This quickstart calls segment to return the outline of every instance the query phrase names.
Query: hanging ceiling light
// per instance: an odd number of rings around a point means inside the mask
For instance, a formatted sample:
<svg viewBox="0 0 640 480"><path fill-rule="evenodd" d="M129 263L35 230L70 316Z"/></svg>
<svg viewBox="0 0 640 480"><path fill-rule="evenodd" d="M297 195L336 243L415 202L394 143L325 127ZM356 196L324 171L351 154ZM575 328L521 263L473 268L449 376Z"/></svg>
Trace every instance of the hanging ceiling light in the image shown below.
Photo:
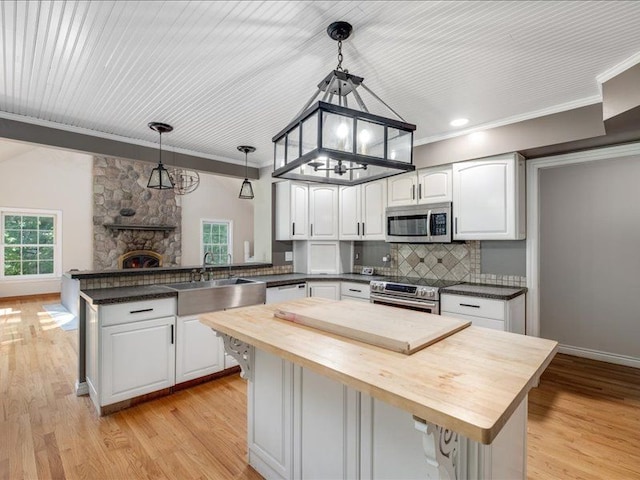
<svg viewBox="0 0 640 480"><path fill-rule="evenodd" d="M338 66L317 87L316 91L295 118L273 138L274 146L274 168L273 177L345 185L354 185L414 170L412 154L414 125L407 122L363 83L363 78L351 74L342 67L342 41L348 39L353 29L348 22L334 22L327 29L328 35L338 42ZM369 112L357 87L361 87L369 95L397 118L389 118ZM347 106L349 99L355 100L358 109ZM323 91L321 100L315 101Z"/></svg>
<svg viewBox="0 0 640 480"><path fill-rule="evenodd" d="M174 188L174 184L167 170L162 163L162 134L173 131L173 126L164 123L156 122L152 122L148 124L149 128L159 133L160 138L159 145L159 161L158 166L153 169L150 176L147 186L149 188L157 189L161 190Z"/></svg>
<svg viewBox="0 0 640 480"><path fill-rule="evenodd" d="M239 196L240 199L253 199L254 195L252 186L248 178L248 161L247 157L248 153L254 152L257 148L250 146L238 146L237 149L245 154L245 178L242 184Z"/></svg>

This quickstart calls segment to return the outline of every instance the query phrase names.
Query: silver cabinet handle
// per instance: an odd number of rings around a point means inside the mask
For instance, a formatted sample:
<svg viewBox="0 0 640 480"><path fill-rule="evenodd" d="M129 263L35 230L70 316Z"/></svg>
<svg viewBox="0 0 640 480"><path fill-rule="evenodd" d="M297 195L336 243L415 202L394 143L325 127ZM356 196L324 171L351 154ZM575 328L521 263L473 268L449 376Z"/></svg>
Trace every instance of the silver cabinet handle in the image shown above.
<svg viewBox="0 0 640 480"><path fill-rule="evenodd" d="M362 293L362 290L350 288L348 290L352 292L357 292Z"/></svg>
<svg viewBox="0 0 640 480"><path fill-rule="evenodd" d="M466 304L460 303L459 305L463 307L478 308L480 308L480 305Z"/></svg>
<svg viewBox="0 0 640 480"><path fill-rule="evenodd" d="M362 234L364 237L365 233L365 224L366 223L362 222Z"/></svg>
<svg viewBox="0 0 640 480"><path fill-rule="evenodd" d="M412 191L412 200L415 199L415 185L412 185L411 189Z"/></svg>
<svg viewBox="0 0 640 480"><path fill-rule="evenodd" d="M292 236L296 235L295 234L295 222L292 222Z"/></svg>
<svg viewBox="0 0 640 480"><path fill-rule="evenodd" d="M431 219L432 211L433 210L429 209L427 215L427 236L430 237L431 237Z"/></svg>
<svg viewBox="0 0 640 480"><path fill-rule="evenodd" d="M360 224L361 223L357 222L357 234L359 237L360 233Z"/></svg>
<svg viewBox="0 0 640 480"><path fill-rule="evenodd" d="M458 232L458 218L456 217L454 219L455 231L456 235Z"/></svg>
<svg viewBox="0 0 640 480"><path fill-rule="evenodd" d="M313 224L310 224L310 236L313 236Z"/></svg>
<svg viewBox="0 0 640 480"><path fill-rule="evenodd" d="M418 199L421 199L422 197L422 192L421 190L422 184L418 184Z"/></svg>

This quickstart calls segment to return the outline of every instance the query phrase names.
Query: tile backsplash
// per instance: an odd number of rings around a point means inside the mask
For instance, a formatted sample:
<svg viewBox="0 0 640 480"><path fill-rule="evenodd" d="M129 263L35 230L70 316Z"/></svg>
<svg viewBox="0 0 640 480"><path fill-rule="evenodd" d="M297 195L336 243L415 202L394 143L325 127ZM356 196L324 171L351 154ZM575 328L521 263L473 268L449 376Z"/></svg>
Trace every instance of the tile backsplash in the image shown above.
<svg viewBox="0 0 640 480"><path fill-rule="evenodd" d="M469 241L462 243L440 244L391 244L391 261L389 267L375 267L376 274L387 275L394 275L487 284L522 287L526 286L526 277L514 275L502 275L481 273L481 249L479 241ZM362 265L354 265L354 271L359 271Z"/></svg>

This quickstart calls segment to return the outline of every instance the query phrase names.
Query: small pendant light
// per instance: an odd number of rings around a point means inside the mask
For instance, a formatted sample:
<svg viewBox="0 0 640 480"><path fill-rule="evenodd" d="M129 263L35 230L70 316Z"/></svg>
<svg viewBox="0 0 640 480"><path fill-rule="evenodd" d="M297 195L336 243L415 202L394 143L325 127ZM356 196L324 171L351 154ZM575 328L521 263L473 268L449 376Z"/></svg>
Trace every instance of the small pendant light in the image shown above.
<svg viewBox="0 0 640 480"><path fill-rule="evenodd" d="M238 146L237 149L245 154L245 178L242 184L239 196L240 199L253 199L254 195L252 186L248 178L248 165L247 154L255 151L257 148L250 146Z"/></svg>
<svg viewBox="0 0 640 480"><path fill-rule="evenodd" d="M162 163L162 134L173 131L173 126L164 123L156 122L152 122L148 124L149 128L159 133L160 138L159 147L159 162L157 167L152 170L147 186L149 188L162 190L169 189L173 189L174 185L169 173Z"/></svg>

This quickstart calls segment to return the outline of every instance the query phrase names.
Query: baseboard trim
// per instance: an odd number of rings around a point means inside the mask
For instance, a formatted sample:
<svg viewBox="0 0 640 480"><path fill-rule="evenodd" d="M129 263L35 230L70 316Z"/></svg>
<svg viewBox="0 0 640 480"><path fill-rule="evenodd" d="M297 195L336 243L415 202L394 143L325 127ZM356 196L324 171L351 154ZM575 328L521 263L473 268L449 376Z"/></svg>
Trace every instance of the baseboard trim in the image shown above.
<svg viewBox="0 0 640 480"><path fill-rule="evenodd" d="M80 382L76 381L75 390L77 396L82 396L89 395L89 388L87 382Z"/></svg>
<svg viewBox="0 0 640 480"><path fill-rule="evenodd" d="M560 345L558 351L565 354L616 364L637 368L640 368L640 358L627 356L606 352L566 345Z"/></svg>

